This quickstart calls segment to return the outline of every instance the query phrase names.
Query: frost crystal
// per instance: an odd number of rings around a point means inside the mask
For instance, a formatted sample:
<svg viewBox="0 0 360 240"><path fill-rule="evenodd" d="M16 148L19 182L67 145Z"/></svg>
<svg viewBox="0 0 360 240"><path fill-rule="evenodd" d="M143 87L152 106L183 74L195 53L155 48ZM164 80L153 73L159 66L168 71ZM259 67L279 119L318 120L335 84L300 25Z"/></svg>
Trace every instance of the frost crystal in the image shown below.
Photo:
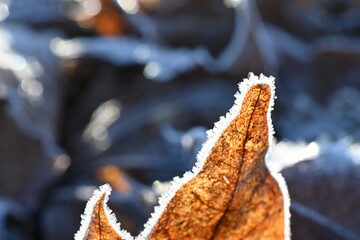
<svg viewBox="0 0 360 240"><path fill-rule="evenodd" d="M77 240L82 240L86 239L88 231L89 226L93 215L93 210L95 206L102 196L105 194L105 198L102 206L104 209L107 217L112 227L118 234L120 236L124 239L129 240L133 240L133 237L128 232L124 230L120 230L120 224L116 222L116 218L112 211L108 208L106 204L109 198L109 196L112 190L109 184L105 184L101 186L100 187L100 188L94 191L93 195L87 203L84 213L81 217L82 218L81 222L81 226L79 230L75 235L74 239Z"/></svg>
<svg viewBox="0 0 360 240"><path fill-rule="evenodd" d="M273 107L274 101L274 94L275 86L273 77L265 77L264 75L256 76L252 73L250 73L248 78L241 83L239 85L240 92L235 94L235 103L225 117L220 117L220 120L215 124L213 129L207 132L208 139L203 145L201 150L197 156L197 162L191 171L185 173L182 178L176 177L172 180L168 191L160 197L159 204L155 209L151 217L145 225L144 229L135 240L144 240L148 238L162 214L165 211L168 204L175 195L178 190L185 184L195 177L202 169L209 154L217 141L228 126L236 117L240 111L246 94L253 85L264 84L268 85L271 89L271 98L270 106L267 113L269 135L269 145L270 147L272 142L273 128L270 113ZM117 224L115 218L105 204L111 189L109 185L103 185L100 189L96 191L88 203L85 210L85 215L83 218L79 232L75 236L75 240L83 240L83 236L86 236L86 232L91 219L92 211L96 203L105 192L105 199L104 203L107 215L112 225L122 238L126 240L131 240L134 238L127 232L119 229L119 224ZM272 166L270 161L266 161L266 164L271 174L276 180L278 183L284 199L285 239L290 239L290 211L289 213L290 200L285 181L279 172ZM266 153L266 158L268 158L270 150Z"/></svg>
<svg viewBox="0 0 360 240"><path fill-rule="evenodd" d="M271 146L273 132L273 127L270 113L273 108L275 87L274 83L275 79L272 77L267 77L261 74L259 77L254 75L253 73L250 73L247 79L240 83L239 86L240 91L235 94L236 99L234 105L226 115L225 117L220 117L220 121L216 122L213 129L207 132L208 140L203 145L201 150L197 156L197 162L191 171L184 174L182 178L176 177L173 180L170 184L169 191L161 196L159 200L159 206L155 207L155 210L151 217L145 225L145 229L141 233L135 240L143 240L147 238L165 210L167 205L181 186L193 179L201 170L211 150L216 142L232 120L234 120L241 108L243 100L251 86L259 84L266 84L270 86L272 96L269 109L267 114L269 130L269 146ZM290 200L286 184L281 174L277 171L269 164L267 164L268 169L279 185L284 198L285 235L285 239L290 239L290 214L289 210L290 204ZM266 157L268 158L269 150Z"/></svg>

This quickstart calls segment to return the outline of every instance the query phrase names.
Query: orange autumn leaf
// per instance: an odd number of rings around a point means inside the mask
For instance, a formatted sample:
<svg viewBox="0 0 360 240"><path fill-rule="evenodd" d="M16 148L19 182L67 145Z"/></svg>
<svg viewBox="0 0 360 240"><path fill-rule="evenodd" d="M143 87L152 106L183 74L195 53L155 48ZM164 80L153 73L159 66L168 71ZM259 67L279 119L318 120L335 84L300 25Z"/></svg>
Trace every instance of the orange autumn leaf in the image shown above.
<svg viewBox="0 0 360 240"><path fill-rule="evenodd" d="M93 27L95 31L102 35L114 36L119 35L126 33L127 29L127 24L125 18L118 9L115 8L113 3L109 0L100 0L101 5L101 9L99 13L93 17L94 23Z"/></svg>
<svg viewBox="0 0 360 240"><path fill-rule="evenodd" d="M79 231L75 234L75 239L78 240L123 240L131 238L130 234L124 231L119 230L119 224L116 223L116 217L107 206L106 203L108 201L109 195L111 191L111 187L107 184L105 184L95 191L92 198L89 200L85 209L85 213L82 217L81 227Z"/></svg>
<svg viewBox="0 0 360 240"><path fill-rule="evenodd" d="M214 239L222 240L243 239L289 239L289 204L287 190L283 178L277 173L268 169L265 161L272 135L272 129L270 113L274 97L274 79L262 76L258 77L251 75L240 86L241 94L236 94L236 102L225 118L221 118L209 134L209 138L198 155L198 160L192 172L187 173L181 178L175 178L171 185L169 192L160 198L160 204L146 225L144 231L136 238L153 240L168 239L197 239L201 240Z"/></svg>
<svg viewBox="0 0 360 240"><path fill-rule="evenodd" d="M124 35L127 31L127 24L124 16L114 5L111 0L99 0L96 5L94 9L96 11L97 6L99 7L98 11L94 16L90 13L85 13L86 17L81 18L76 20L79 25L86 28L90 28L94 30L101 35L113 36ZM79 15L85 14L83 13L79 13Z"/></svg>

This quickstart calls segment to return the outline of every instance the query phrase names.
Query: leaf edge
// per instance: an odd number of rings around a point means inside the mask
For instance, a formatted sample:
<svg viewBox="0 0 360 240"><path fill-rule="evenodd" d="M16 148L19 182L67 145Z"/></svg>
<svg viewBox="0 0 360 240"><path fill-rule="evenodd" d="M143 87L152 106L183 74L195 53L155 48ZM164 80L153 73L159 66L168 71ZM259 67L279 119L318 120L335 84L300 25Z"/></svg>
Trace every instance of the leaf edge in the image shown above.
<svg viewBox="0 0 360 240"><path fill-rule="evenodd" d="M221 116L219 120L215 123L213 128L207 131L207 140L203 143L202 147L197 156L197 160L191 171L185 172L182 177L174 177L170 184L168 191L160 196L158 203L150 217L144 226L144 229L134 240L145 240L150 236L152 231L168 204L175 195L178 190L185 184L195 177L202 169L207 158L215 144L223 132L236 117L241 109L243 101L248 91L252 86L260 84L267 84L271 90L271 97L267 114L267 118L269 133L268 135L269 147L265 157L265 162L268 169L273 178L276 180L283 196L284 206L284 240L290 240L291 235L290 228L290 199L286 183L280 172L268 161L271 150L272 142L274 131L271 116L271 111L273 110L275 95L275 78L272 76L267 77L264 75L257 76L250 72L248 78L244 78L242 82L238 84L239 90L235 95L235 102L225 116Z"/></svg>
<svg viewBox="0 0 360 240"><path fill-rule="evenodd" d="M106 184L102 185L97 189L93 193L92 197L88 201L85 208L84 212L81 216L81 221L79 230L74 234L74 240L84 240L88 232L88 228L93 214L93 210L100 198L105 194L104 202L103 203L103 207L105 211L106 216L108 219L111 226L120 237L125 240L132 240L135 238L128 232L120 228L120 223L118 223L115 215L112 211L107 205L112 189L110 185L106 183Z"/></svg>

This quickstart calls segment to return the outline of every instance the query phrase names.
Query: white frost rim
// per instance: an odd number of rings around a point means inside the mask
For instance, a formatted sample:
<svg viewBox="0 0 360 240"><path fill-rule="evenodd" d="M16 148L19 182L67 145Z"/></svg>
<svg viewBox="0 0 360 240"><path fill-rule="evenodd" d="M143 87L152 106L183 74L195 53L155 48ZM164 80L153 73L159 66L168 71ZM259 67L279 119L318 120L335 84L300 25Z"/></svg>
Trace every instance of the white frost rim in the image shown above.
<svg viewBox="0 0 360 240"><path fill-rule="evenodd" d="M112 190L109 184L104 184L94 191L93 195L87 203L85 209L84 214L80 217L82 218L81 222L81 226L77 233L75 234L74 239L77 240L82 240L86 239L88 232L89 225L91 221L92 216L94 207L101 197L105 194L105 198L103 203L103 207L105 211L106 216L108 219L110 224L119 236L120 236L124 239L128 240L132 240L133 238L129 232L120 229L120 223L117 223L116 217L112 210L108 207L106 203L108 202L109 196Z"/></svg>
<svg viewBox="0 0 360 240"><path fill-rule="evenodd" d="M170 183L169 190L160 197L159 201L159 205L155 207L154 211L148 221L144 226L144 230L134 239L137 240L146 240L151 233L156 224L169 203L181 186L185 184L195 177L202 169L207 158L216 142L220 137L223 132L239 113L246 94L252 85L265 84L271 87L271 98L267 116L269 132L269 149L266 155L266 159L268 159L271 149L273 134L274 132L271 117L271 110L273 109L275 94L275 80L273 76L267 77L262 74L259 77L254 75L253 73L249 73L249 77L239 84L239 89L240 91L235 94L235 102L234 104L225 117L220 117L219 121L214 124L214 128L207 131L208 139L203 145L197 156L197 162L191 171L185 173L182 178L176 177ZM93 195L86 205L85 213L82 217L81 226L80 230L75 235L75 240L83 240L87 233L87 229L91 219L92 211L96 203L105 192L104 209L111 224L117 233L125 240L134 240L131 234L124 230L120 230L120 224L116 223L116 219L114 215L106 205L111 188L107 183L95 191ZM285 240L290 239L290 200L287 187L284 179L280 173L271 165L270 161L266 160L266 164L271 174L278 183L284 199L284 217L285 223L284 232Z"/></svg>

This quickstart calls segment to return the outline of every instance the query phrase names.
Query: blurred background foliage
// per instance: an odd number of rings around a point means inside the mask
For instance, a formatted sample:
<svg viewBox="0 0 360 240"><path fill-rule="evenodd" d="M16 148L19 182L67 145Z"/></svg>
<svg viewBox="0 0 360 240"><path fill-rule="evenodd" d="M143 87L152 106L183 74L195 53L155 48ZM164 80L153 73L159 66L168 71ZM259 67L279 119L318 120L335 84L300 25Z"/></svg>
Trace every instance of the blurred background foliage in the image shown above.
<svg viewBox="0 0 360 240"><path fill-rule="evenodd" d="M360 2L355 0L181 0L0 0L0 239L9 240L54 240L71 239L78 228L85 204L95 188L105 182L110 183L115 190L110 199L110 204L124 228L134 234L139 232L152 211L159 195L166 190L168 181L190 169L195 161L197 153L206 137L206 132L232 105L238 82L250 72L276 76L277 97L273 118L276 140L272 149L271 160L283 173L288 185L292 201L292 239L360 239L360 167L360 37Z"/></svg>

